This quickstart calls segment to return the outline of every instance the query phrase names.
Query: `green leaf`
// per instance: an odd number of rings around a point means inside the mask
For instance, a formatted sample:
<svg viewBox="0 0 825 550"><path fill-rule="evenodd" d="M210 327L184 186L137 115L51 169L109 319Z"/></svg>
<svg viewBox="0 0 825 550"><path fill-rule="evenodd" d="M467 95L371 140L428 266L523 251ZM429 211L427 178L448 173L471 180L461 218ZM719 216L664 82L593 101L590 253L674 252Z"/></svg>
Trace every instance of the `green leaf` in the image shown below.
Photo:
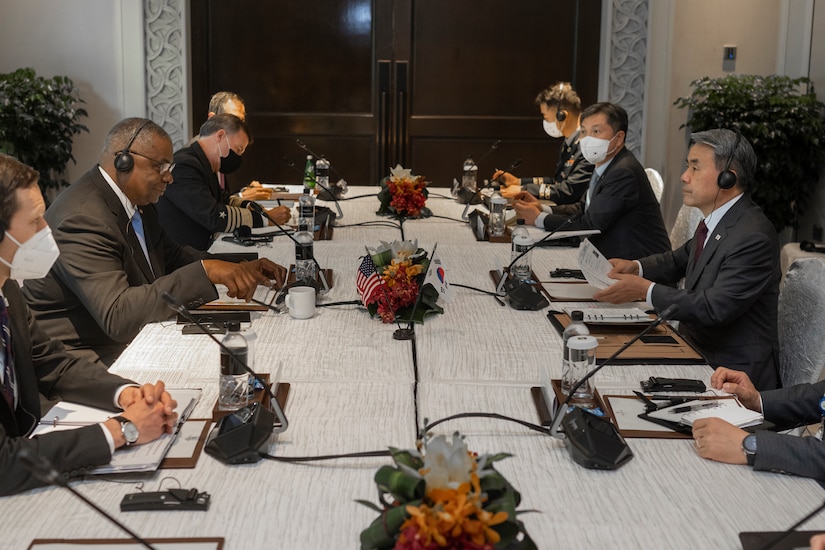
<svg viewBox="0 0 825 550"><path fill-rule="evenodd" d="M360 535L361 548L365 550L380 549L388 549L393 547L401 526L408 516L404 506L398 506L385 511L370 524L370 526L363 530ZM420 502L410 504L417 505L421 503Z"/></svg>

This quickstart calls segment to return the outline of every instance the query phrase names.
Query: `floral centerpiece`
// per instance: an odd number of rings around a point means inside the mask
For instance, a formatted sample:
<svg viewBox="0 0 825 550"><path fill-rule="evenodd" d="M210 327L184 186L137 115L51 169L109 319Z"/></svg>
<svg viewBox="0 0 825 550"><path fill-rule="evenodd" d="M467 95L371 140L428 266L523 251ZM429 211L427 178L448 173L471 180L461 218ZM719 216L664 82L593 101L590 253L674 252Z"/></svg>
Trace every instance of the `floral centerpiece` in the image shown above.
<svg viewBox="0 0 825 550"><path fill-rule="evenodd" d="M516 518L520 495L494 467L494 463L512 455L502 454L479 456L469 451L462 437L456 432L450 442L443 436L432 437L418 442L418 451L390 448L395 466L382 466L375 475L381 506L362 500L358 501L381 514L360 535L362 549L436 550L440 548L486 550L501 549L535 549L536 545L525 531L523 523Z"/></svg>
<svg viewBox="0 0 825 550"><path fill-rule="evenodd" d="M433 214L425 205L428 196L427 183L424 177L411 175L411 169L404 169L400 164L390 170L391 174L380 182L381 189L378 195L380 206L376 214L385 215L391 215L400 219L409 218L428 217Z"/></svg>
<svg viewBox="0 0 825 550"><path fill-rule="evenodd" d="M363 302L372 316L379 315L384 323L392 323L398 321L414 321L422 324L426 314L434 312L443 313L443 309L437 304L439 292L427 278L429 263L426 251L418 247L417 241L396 241L392 243L381 242L381 246L374 249L367 248L367 255L363 258L356 277L356 286Z"/></svg>

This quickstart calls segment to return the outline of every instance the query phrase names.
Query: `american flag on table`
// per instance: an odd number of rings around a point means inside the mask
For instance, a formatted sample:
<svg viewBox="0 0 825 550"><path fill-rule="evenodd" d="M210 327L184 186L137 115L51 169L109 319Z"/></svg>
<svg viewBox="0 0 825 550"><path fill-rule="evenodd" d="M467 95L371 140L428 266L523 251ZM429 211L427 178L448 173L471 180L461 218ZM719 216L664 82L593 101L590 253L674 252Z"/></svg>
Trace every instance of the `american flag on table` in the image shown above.
<svg viewBox="0 0 825 550"><path fill-rule="evenodd" d="M356 285L358 292L363 304L369 303L374 294L382 292L381 287L384 283L382 278L378 274L375 266L369 253L367 253L362 262L358 270L356 281Z"/></svg>

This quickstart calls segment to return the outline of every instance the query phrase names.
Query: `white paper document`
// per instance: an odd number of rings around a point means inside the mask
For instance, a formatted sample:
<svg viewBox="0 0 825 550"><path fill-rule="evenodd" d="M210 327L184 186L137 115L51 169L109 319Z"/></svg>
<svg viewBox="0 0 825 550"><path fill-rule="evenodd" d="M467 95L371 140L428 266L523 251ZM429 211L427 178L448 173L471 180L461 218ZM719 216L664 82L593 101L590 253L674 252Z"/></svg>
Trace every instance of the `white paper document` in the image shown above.
<svg viewBox="0 0 825 550"><path fill-rule="evenodd" d="M163 435L150 443L119 449L113 455L110 464L95 468L90 474L153 471L157 469L176 437L177 433ZM74 403L60 401L44 415L30 437L60 430L75 429L79 427L101 423L118 414L108 411ZM191 413L200 398L202 390L195 388L168 388L167 390L178 405L177 410L180 418L179 427Z"/></svg>
<svg viewBox="0 0 825 550"><path fill-rule="evenodd" d="M735 399L720 399L716 400L694 400L652 412L648 416L692 426L693 422L701 418L717 417L741 428L760 424L763 420L763 414L750 410L743 406Z"/></svg>
<svg viewBox="0 0 825 550"><path fill-rule="evenodd" d="M579 266L588 283L596 288L603 289L615 283L617 279L611 279L606 275L614 268L599 250L586 238L584 238L579 248L578 256Z"/></svg>

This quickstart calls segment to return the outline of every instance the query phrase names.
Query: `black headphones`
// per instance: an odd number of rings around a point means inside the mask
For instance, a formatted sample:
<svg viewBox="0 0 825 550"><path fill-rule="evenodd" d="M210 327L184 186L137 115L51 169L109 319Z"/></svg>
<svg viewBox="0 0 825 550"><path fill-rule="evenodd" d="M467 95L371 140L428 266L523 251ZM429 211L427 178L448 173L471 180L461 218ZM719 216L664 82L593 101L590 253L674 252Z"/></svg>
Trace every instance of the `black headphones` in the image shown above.
<svg viewBox="0 0 825 550"><path fill-rule="evenodd" d="M736 140L734 144L733 149L726 163L724 170L718 175L717 184L720 189L730 189L737 183L737 176L734 172L730 170L730 166L742 137L742 135L737 130L736 135Z"/></svg>
<svg viewBox="0 0 825 550"><path fill-rule="evenodd" d="M564 122L567 117L567 111L562 109L562 104L561 100L557 100L557 107L556 120L560 122ZM559 83L559 92L562 92L564 88L564 83Z"/></svg>
<svg viewBox="0 0 825 550"><path fill-rule="evenodd" d="M114 161L114 165L117 172L124 173L130 172L134 166L134 158L129 149L143 128L151 122L151 121L147 119L138 128L128 142L121 151L116 154Z"/></svg>

